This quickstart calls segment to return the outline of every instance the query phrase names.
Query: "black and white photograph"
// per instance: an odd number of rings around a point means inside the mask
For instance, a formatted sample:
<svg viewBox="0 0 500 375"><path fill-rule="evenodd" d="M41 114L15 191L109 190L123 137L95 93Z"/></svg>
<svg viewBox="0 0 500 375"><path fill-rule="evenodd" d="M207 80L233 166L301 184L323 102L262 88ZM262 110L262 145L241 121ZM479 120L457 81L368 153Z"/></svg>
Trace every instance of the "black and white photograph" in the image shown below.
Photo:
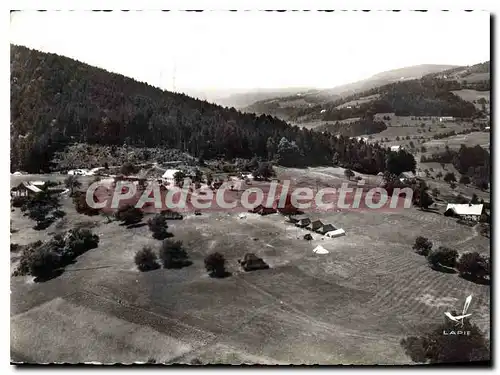
<svg viewBox="0 0 500 375"><path fill-rule="evenodd" d="M10 365L36 364L141 365L341 365L372 366L476 365L491 366L492 316L492 139L491 49L494 16L487 10L268 11L264 10L32 10L10 11L10 108L10 171Z"/></svg>

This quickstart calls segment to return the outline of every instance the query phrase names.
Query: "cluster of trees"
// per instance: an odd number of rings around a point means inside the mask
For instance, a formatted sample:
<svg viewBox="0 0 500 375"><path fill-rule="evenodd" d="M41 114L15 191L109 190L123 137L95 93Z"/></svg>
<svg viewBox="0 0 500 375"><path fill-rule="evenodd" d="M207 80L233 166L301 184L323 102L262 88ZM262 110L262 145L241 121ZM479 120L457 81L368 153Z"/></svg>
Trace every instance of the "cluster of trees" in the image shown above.
<svg viewBox="0 0 500 375"><path fill-rule="evenodd" d="M52 54L43 53L18 46L11 46L11 169L35 172L50 170L53 157L56 153L75 143L85 143L95 145L160 148L176 148L203 160L221 157L228 160L238 157L249 159L255 156L267 160L296 165L323 165L342 164L361 172L376 173L384 170L387 151L378 145L369 145L346 137L289 126L286 122L270 116L242 113L232 108L225 108L179 94L163 91L144 83L63 57Z"/></svg>
<svg viewBox="0 0 500 375"><path fill-rule="evenodd" d="M162 243L159 250L159 260L158 257L151 247L147 246L144 247L135 254L134 261L140 271L150 271L160 267L159 261L162 263L163 267L169 269L179 269L188 266L192 264L186 251L183 246L182 241L177 241L169 239L165 239Z"/></svg>
<svg viewBox="0 0 500 375"><path fill-rule="evenodd" d="M491 275L490 258L477 252L471 252L463 253L460 257L456 250L441 246L437 250L432 250L433 244L427 237L418 236L413 246L413 250L417 253L426 257L429 264L435 270L447 271L450 269L456 268L460 275L465 279L480 283L488 283Z"/></svg>
<svg viewBox="0 0 500 375"><path fill-rule="evenodd" d="M86 229L77 228L70 230L64 234L59 234L55 235L49 240L44 242L38 241L25 246L22 251L19 265L13 275L15 276L26 275L31 275L43 280L50 278L59 270L63 269L67 265L71 263L79 256L89 250L98 246L99 241L99 237Z"/></svg>
<svg viewBox="0 0 500 375"><path fill-rule="evenodd" d="M478 145L471 147L461 145L460 149L457 151L448 148L443 152L421 157L421 162L427 162L452 163L456 169L460 172L460 174L468 176L474 185L482 189L487 189L490 181L491 171L490 153Z"/></svg>
<svg viewBox="0 0 500 375"><path fill-rule="evenodd" d="M449 332L457 330L456 324L447 318L442 324L437 325L429 330L423 332L416 336L410 336L405 338L400 341L400 345L405 349L405 353L415 362L419 363L436 364L456 364L461 363L471 365L478 364L480 360L486 364L491 360L490 353L490 342L476 324L471 323L468 319L464 320L464 324L459 330L471 333L468 335L446 335L442 332ZM460 315L453 311L453 315Z"/></svg>
<svg viewBox="0 0 500 375"><path fill-rule="evenodd" d="M48 190L42 190L41 192L37 193L33 196L27 197L23 197L20 202L13 202L14 205L21 205L21 210L25 215L36 222L34 229L39 230L45 229L57 219L65 216L65 212L59 209L60 205L58 194L53 194Z"/></svg>

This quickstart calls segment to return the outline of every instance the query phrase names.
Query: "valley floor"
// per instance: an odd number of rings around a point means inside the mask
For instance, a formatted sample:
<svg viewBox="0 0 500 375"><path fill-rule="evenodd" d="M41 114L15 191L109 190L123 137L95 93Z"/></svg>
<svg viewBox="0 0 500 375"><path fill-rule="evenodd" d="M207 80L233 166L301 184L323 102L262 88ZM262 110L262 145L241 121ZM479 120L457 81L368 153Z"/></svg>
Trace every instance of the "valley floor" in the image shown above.
<svg viewBox="0 0 500 375"><path fill-rule="evenodd" d="M137 271L133 259L136 251L148 244L158 249L160 241L154 240L147 226L127 229L102 217L89 217L75 213L70 198L62 203L67 216L43 232L32 230L33 222L23 217L18 209L11 213L12 227L19 230L11 235L11 243L24 244L48 237L48 233L67 230L78 224L90 227L100 238L99 247L84 254L59 277L43 283L35 283L31 277L11 277L11 355L13 361L79 363L83 362L120 363L146 362L189 363L196 359L203 363L322 364L403 364L412 362L399 344L400 339L444 320L444 312L460 309L465 298L472 293L472 320L488 333L490 318L490 287L469 282L456 275L430 270L424 258L411 250L416 236L426 236L434 242L434 246L445 245L461 252L474 251L490 254L489 239L479 235L476 231L438 213L424 212L414 208L388 212L358 211L317 213L313 215L344 229L346 236L329 240L315 233L311 242L301 239L307 231L287 223L279 213L263 217L251 213L240 219L237 213L211 212L199 216L189 215L183 220L169 222L169 230L177 240L182 240L193 264L180 270L161 269L143 273ZM342 181L342 172L332 168L305 170L279 169L280 176L309 179L323 177L336 185ZM230 277L223 279L211 279L204 268L204 256L216 250L225 256ZM255 253L270 265L271 269L244 273L237 262L247 252ZM316 255L311 251L320 243L330 254ZM11 253L13 267L19 254Z"/></svg>

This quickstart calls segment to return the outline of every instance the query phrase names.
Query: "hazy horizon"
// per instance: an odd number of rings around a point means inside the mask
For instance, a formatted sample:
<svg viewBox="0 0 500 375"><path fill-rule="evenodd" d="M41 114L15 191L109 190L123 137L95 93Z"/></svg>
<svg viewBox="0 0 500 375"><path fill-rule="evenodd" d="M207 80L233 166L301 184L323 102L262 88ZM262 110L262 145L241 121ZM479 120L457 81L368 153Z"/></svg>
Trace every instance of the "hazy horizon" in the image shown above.
<svg viewBox="0 0 500 375"><path fill-rule="evenodd" d="M411 66L428 64L447 65L471 65L490 60L490 14L484 11L464 12L357 12L241 12L211 11L199 13L175 11L167 12L153 11L129 12L51 11L45 12L24 11L11 13L10 42L45 52L56 53L169 90L207 97L221 97L236 93L293 89L330 88L365 79L382 72Z"/></svg>

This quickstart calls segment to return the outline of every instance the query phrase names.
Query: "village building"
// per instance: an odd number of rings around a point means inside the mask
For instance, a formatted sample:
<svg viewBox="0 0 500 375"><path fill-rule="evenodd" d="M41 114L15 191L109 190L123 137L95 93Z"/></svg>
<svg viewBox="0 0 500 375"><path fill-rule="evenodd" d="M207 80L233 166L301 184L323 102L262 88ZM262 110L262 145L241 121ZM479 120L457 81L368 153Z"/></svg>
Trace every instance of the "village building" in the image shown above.
<svg viewBox="0 0 500 375"><path fill-rule="evenodd" d="M323 223L319 220L314 220L316 221L312 221L306 228L312 231L318 231L323 225Z"/></svg>
<svg viewBox="0 0 500 375"><path fill-rule="evenodd" d="M456 217L464 220L475 221L479 221L480 218L483 212L483 204L448 204L446 210L444 214L446 216Z"/></svg>
<svg viewBox="0 0 500 375"><path fill-rule="evenodd" d="M405 148L401 145L392 145L394 146L390 146L390 151L395 152L399 152L399 151L404 149Z"/></svg>
<svg viewBox="0 0 500 375"><path fill-rule="evenodd" d="M27 197L32 196L38 193L42 192L42 190L38 187L28 182L21 182L20 184L16 186L11 189L11 196L14 197Z"/></svg>
<svg viewBox="0 0 500 375"><path fill-rule="evenodd" d="M442 116L444 117L440 117L439 120L441 122L446 122L453 121L454 119L454 117L450 116Z"/></svg>

